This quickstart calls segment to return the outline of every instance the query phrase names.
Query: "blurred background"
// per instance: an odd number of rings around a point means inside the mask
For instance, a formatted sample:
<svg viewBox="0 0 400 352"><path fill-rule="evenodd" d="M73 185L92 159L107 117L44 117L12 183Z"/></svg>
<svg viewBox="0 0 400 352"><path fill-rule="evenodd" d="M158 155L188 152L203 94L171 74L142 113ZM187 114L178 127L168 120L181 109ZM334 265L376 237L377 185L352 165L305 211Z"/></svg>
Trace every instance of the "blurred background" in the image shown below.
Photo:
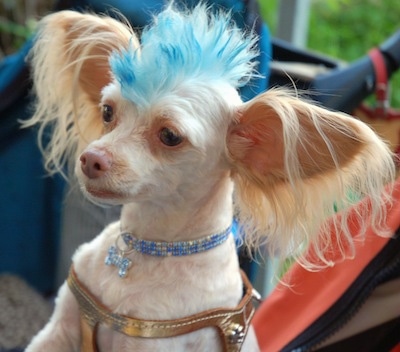
<svg viewBox="0 0 400 352"><path fill-rule="evenodd" d="M325 54L344 61L353 61L361 57L373 47L379 45L400 28L400 2L396 0L310 0L309 7L308 27L305 45L307 49ZM260 0L261 13L269 27L272 35L276 35L278 30L278 16L280 0ZM391 79L392 93L392 106L400 107L400 74L396 73ZM286 1L289 3L294 1Z"/></svg>
<svg viewBox="0 0 400 352"><path fill-rule="evenodd" d="M301 15L307 19L306 37L304 45L307 49L319 52L346 61L353 61L362 56L372 47L380 44L400 27L400 1L394 0L303 0L307 5L309 12ZM34 29L36 20L50 10L54 4L54 0L0 0L0 59L6 55L18 49L27 39ZM265 0L258 0L264 20L268 25L272 35L278 35L279 29L278 25L280 5L295 1ZM400 74L396 73L392 78L392 106L400 107L400 93L395 93L400 86Z"/></svg>

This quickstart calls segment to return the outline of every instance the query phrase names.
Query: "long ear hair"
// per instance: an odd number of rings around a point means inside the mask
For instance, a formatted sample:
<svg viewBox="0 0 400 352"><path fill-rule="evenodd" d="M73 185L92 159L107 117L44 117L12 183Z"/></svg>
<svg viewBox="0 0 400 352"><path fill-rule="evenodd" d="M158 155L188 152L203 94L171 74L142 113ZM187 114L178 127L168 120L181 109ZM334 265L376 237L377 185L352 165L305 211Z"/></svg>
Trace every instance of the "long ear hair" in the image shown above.
<svg viewBox="0 0 400 352"><path fill-rule="evenodd" d="M329 111L304 101L283 90L270 90L245 104L238 113L237 120L228 131L227 146L236 188L236 202L238 215L248 245L253 247L265 242L284 256L291 254L298 255L304 247L313 244L318 259L312 263L307 258L299 258L310 267L330 265L328 252L334 246L344 257L353 255L352 235L349 230L346 208L367 195L370 200L364 208L359 207L358 220L362 224L372 220L378 233L384 234L383 222L385 214L383 203L390 201L389 191L385 192L385 184L394 179L395 172L392 154L387 146L367 125L345 114ZM332 241L330 231L333 225L337 238ZM331 217L339 211L341 216Z"/></svg>
<svg viewBox="0 0 400 352"><path fill-rule="evenodd" d="M24 128L40 123L39 134L39 143L46 160L46 169L51 173L60 172L64 174L64 167L67 162L74 160L78 151L91 141L99 137L102 132L102 123L99 110L102 89L111 81L109 58L112 51L128 47L129 45L138 46L138 41L128 26L108 17L102 17L70 11L62 11L45 17L40 23L35 42L30 54L33 72L34 87L37 98L34 116L23 123ZM43 143L44 135L49 129L51 133L50 140L44 147Z"/></svg>

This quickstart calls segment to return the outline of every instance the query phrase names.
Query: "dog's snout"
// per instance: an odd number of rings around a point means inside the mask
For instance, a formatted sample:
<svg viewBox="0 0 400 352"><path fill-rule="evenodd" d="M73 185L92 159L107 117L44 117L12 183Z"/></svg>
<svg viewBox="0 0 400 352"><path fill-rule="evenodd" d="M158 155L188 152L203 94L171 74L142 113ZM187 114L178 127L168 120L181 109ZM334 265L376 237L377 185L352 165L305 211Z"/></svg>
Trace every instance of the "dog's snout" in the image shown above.
<svg viewBox="0 0 400 352"><path fill-rule="evenodd" d="M87 151L82 154L80 158L82 172L88 177L92 179L101 177L104 173L110 169L112 163L112 159L110 155L103 151L97 150L99 151Z"/></svg>

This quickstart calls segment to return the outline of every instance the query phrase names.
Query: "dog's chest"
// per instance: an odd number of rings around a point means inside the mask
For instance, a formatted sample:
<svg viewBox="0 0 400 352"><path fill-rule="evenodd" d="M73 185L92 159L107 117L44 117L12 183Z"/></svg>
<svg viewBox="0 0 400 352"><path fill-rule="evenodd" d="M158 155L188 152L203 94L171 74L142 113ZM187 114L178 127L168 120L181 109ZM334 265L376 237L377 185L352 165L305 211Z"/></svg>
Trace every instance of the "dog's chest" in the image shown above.
<svg viewBox="0 0 400 352"><path fill-rule="evenodd" d="M185 258L156 258L136 253L130 253L132 265L126 278L119 278L117 267L104 265L104 261L110 241L103 243L97 238L92 243L81 249L75 257L75 268L80 279L99 302L113 312L135 318L149 320L166 320L177 319L202 312L209 309L224 307L235 307L241 298L242 290L237 261L233 245L227 243L226 248L220 248L214 253L199 254ZM148 339L127 337L120 333L115 332L108 327L101 326L98 335L98 344L101 351L203 351L209 349L216 352L220 343L217 333L212 327L178 337L165 339Z"/></svg>

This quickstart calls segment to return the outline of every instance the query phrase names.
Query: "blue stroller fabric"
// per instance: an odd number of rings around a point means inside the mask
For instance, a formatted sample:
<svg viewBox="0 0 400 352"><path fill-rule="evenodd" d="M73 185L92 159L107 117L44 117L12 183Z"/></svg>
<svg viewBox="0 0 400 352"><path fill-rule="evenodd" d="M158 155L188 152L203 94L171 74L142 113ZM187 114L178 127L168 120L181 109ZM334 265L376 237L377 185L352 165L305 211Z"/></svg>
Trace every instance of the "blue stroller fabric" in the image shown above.
<svg viewBox="0 0 400 352"><path fill-rule="evenodd" d="M2 125L0 129L0 166L2 170L0 180L0 211L1 215L0 228L0 273L5 272L16 274L24 278L42 292L47 292L53 289L53 281L57 248L57 233L59 225L59 216L63 184L59 178L45 177L41 155L36 142L36 135L34 130L20 130L18 121L28 117L31 99L28 93L28 73L25 62L25 57L31 45L29 41L18 53L8 57L0 63L0 104L2 115Z"/></svg>

